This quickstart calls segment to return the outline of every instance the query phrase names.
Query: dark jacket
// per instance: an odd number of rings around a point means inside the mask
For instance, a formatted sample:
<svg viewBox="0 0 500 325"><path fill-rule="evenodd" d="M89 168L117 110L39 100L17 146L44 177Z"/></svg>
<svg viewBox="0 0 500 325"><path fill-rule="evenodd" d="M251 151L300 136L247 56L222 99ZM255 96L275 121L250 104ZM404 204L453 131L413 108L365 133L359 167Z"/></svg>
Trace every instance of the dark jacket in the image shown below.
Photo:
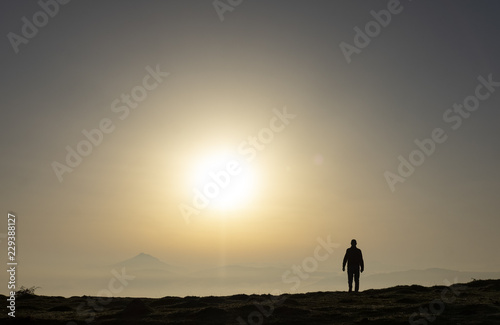
<svg viewBox="0 0 500 325"><path fill-rule="evenodd" d="M364 264L361 250L356 247L351 247L346 250L346 253L343 260L343 269L345 266L347 262L348 270L359 270L360 267L363 272L364 268Z"/></svg>

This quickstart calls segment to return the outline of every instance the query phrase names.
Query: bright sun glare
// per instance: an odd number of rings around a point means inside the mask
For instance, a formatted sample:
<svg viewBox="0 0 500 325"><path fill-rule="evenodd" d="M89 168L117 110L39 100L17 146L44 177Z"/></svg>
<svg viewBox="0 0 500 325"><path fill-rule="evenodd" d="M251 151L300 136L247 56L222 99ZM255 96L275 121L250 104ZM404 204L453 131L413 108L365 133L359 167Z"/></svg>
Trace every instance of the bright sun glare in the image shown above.
<svg viewBox="0 0 500 325"><path fill-rule="evenodd" d="M207 157L197 162L195 170L193 174L193 187L198 196L198 202L205 204L206 202L208 208L224 211L245 208L255 194L255 181L256 176L250 164L240 158L224 153L219 153Z"/></svg>

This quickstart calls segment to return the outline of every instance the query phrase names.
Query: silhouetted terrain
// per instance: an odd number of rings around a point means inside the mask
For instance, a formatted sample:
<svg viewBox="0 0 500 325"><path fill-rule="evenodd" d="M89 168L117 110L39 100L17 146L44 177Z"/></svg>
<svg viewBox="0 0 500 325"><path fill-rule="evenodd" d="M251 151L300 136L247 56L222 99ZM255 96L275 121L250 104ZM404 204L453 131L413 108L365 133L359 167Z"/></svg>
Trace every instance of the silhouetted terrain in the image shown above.
<svg viewBox="0 0 500 325"><path fill-rule="evenodd" d="M106 300L98 297L70 297L29 296L17 298L16 320L10 319L8 323L19 324L67 324L72 321L69 325L80 324L264 324L379 324L383 325L400 324L500 324L500 280L477 280L464 284L454 284L448 287L444 286L425 287L416 285L367 290L359 293L335 292L316 292L276 296L266 295L246 295L195 297L131 298L115 298ZM8 316L6 310L0 317L2 324ZM6 297L0 296L5 303Z"/></svg>

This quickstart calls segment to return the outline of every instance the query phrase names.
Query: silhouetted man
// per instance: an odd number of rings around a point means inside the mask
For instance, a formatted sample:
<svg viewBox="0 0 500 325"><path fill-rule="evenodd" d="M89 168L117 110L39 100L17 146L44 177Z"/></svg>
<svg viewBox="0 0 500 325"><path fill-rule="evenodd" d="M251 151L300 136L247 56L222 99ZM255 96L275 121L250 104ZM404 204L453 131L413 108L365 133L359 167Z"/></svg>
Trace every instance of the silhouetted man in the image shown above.
<svg viewBox="0 0 500 325"><path fill-rule="evenodd" d="M348 278L349 292L352 292L352 283L354 277L355 285L355 292L359 292L359 280L360 272L364 272L364 264L361 250L356 247L357 243L355 239L352 239L351 243L351 247L347 249L343 260L343 264L342 268L344 272L346 263L348 268Z"/></svg>

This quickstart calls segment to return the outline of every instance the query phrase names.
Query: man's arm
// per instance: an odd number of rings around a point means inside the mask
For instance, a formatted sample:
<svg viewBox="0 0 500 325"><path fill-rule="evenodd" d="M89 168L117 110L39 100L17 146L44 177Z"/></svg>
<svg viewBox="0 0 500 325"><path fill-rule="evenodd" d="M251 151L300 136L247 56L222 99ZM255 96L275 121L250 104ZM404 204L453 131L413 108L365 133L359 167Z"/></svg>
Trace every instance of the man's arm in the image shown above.
<svg viewBox="0 0 500 325"><path fill-rule="evenodd" d="M345 266L347 262L348 256L348 249L347 249L344 257L342 267L343 271L345 271Z"/></svg>
<svg viewBox="0 0 500 325"><path fill-rule="evenodd" d="M360 251L360 264L361 270L359 271L363 272L364 270L364 263L361 250Z"/></svg>

